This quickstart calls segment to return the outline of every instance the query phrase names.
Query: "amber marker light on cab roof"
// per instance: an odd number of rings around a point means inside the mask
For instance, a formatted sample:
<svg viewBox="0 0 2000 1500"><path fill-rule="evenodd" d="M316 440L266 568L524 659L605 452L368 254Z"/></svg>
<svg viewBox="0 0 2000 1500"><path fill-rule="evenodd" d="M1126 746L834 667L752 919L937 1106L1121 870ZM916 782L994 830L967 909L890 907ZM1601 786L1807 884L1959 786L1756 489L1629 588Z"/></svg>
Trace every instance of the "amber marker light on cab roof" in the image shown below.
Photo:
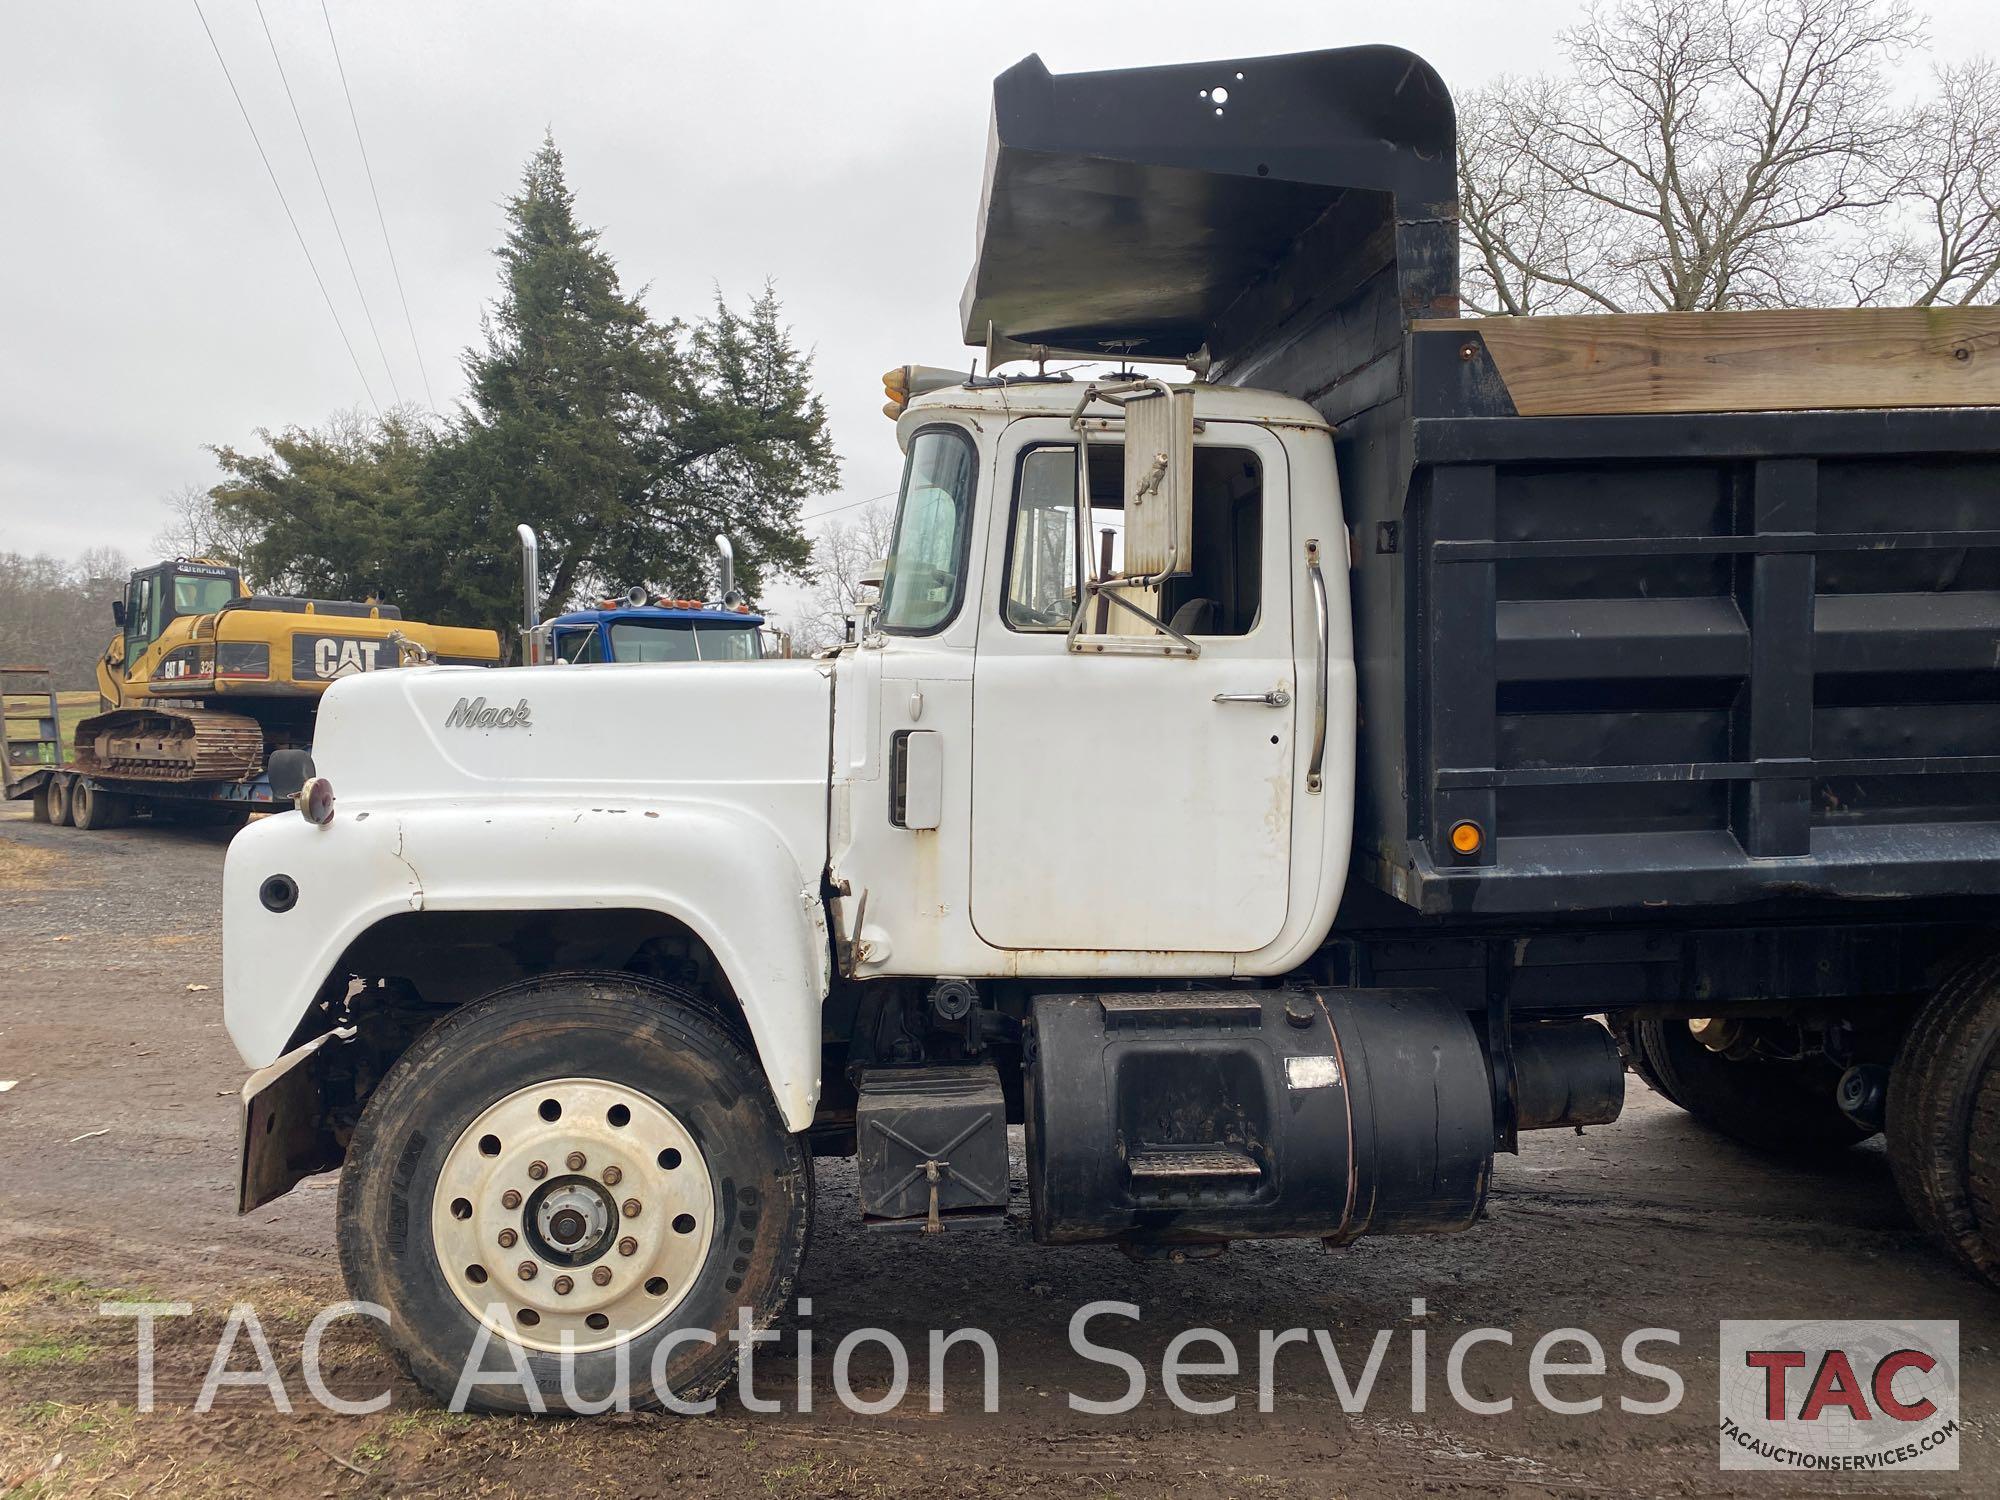
<svg viewBox="0 0 2000 1500"><path fill-rule="evenodd" d="M962 384L969 378L964 372L938 367L904 364L884 373L882 383L886 399L882 412L892 420L900 418L912 397Z"/></svg>

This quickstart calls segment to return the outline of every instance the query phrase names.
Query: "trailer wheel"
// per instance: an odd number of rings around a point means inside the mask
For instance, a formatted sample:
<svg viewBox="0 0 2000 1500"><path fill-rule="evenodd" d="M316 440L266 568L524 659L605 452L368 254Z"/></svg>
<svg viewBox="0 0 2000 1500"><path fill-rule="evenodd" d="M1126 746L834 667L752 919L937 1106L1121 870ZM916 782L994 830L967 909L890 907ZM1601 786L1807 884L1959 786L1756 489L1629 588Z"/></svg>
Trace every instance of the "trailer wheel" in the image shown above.
<svg viewBox="0 0 2000 1500"><path fill-rule="evenodd" d="M746 1306L756 1327L768 1326L791 1301L810 1216L810 1158L786 1128L751 1049L690 991L624 975L556 975L500 991L450 1016L405 1051L368 1102L353 1136L339 1188L339 1250L350 1294L389 1310L384 1339L420 1385L449 1401L469 1368L506 1374L466 1392L469 1406L500 1411L595 1409L627 1382L632 1406L706 1400L730 1378L737 1348L724 1335Z"/></svg>
<svg viewBox="0 0 2000 1500"><path fill-rule="evenodd" d="M1925 1003L1904 1039L1891 1074L1887 1103L1886 1133L1889 1158L1902 1195L1917 1224L1945 1244L1965 1264L1989 1280L2000 1284L2000 952L1978 957L1955 971Z"/></svg>
<svg viewBox="0 0 2000 1500"><path fill-rule="evenodd" d="M46 803L49 823L55 826L69 826L71 822L73 779L67 775L57 774L51 776L46 783Z"/></svg>
<svg viewBox="0 0 2000 1500"><path fill-rule="evenodd" d="M94 787L80 778L72 786L70 796L70 819L75 828L94 831L119 826L129 819L129 798Z"/></svg>
<svg viewBox="0 0 2000 1500"><path fill-rule="evenodd" d="M46 824L51 821L50 800L50 780L46 779L31 793L31 813L33 822Z"/></svg>
<svg viewBox="0 0 2000 1500"><path fill-rule="evenodd" d="M1764 1059L1736 1060L1705 1047L1680 1019L1633 1022L1635 1046L1645 1065L1638 1070L1661 1094L1707 1126L1754 1148L1787 1155L1807 1156L1839 1151L1859 1143L1870 1134L1840 1111L1836 1099L1838 1072L1831 1065Z"/></svg>

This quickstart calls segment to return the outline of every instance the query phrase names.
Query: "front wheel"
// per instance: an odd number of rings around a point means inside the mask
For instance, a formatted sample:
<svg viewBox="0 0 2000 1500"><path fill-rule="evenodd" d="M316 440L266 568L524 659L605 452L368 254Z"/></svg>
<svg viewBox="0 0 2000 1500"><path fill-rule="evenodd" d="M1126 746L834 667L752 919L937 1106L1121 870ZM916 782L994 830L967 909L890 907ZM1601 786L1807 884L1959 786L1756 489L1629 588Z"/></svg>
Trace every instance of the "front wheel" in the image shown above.
<svg viewBox="0 0 2000 1500"><path fill-rule="evenodd" d="M745 1043L690 992L618 974L553 976L501 991L447 1018L406 1051L366 1105L341 1175L339 1253L351 1295L388 1310L387 1341L419 1383L446 1400L465 1389L467 1405L490 1410L559 1412L602 1403L626 1385L633 1405L705 1400L729 1379L736 1348L726 1337L744 1306L758 1328L776 1319L792 1294L810 1217L809 1159L781 1119L757 1061ZM467 1368L509 1374L466 1390Z"/></svg>
<svg viewBox="0 0 2000 1500"><path fill-rule="evenodd" d="M49 778L45 787L45 797L48 822L54 826L70 826L74 779L67 775L57 774Z"/></svg>

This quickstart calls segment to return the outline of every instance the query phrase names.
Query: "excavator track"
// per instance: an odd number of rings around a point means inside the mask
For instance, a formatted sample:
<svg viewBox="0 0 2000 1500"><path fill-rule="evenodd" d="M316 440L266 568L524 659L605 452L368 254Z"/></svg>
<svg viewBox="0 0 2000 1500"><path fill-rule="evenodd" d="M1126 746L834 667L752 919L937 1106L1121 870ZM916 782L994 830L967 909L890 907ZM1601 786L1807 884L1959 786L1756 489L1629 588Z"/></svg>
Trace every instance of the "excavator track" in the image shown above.
<svg viewBox="0 0 2000 1500"><path fill-rule="evenodd" d="M77 728L73 761L81 772L101 776L174 783L247 780L262 770L265 762L264 731L258 721L245 715L197 708L152 708L115 710L85 719Z"/></svg>

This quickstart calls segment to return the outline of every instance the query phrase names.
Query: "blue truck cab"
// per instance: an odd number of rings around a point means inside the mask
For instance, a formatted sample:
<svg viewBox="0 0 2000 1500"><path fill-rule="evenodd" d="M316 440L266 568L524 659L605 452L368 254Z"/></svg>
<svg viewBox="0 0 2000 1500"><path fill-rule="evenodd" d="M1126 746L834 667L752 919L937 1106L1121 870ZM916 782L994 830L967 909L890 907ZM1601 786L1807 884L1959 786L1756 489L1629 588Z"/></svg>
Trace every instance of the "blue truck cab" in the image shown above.
<svg viewBox="0 0 2000 1500"><path fill-rule="evenodd" d="M732 661L758 660L765 654L761 632L765 617L744 607L707 605L698 601L662 599L648 602L606 601L603 607L570 611L543 622L550 654L541 659L579 664L605 662Z"/></svg>

